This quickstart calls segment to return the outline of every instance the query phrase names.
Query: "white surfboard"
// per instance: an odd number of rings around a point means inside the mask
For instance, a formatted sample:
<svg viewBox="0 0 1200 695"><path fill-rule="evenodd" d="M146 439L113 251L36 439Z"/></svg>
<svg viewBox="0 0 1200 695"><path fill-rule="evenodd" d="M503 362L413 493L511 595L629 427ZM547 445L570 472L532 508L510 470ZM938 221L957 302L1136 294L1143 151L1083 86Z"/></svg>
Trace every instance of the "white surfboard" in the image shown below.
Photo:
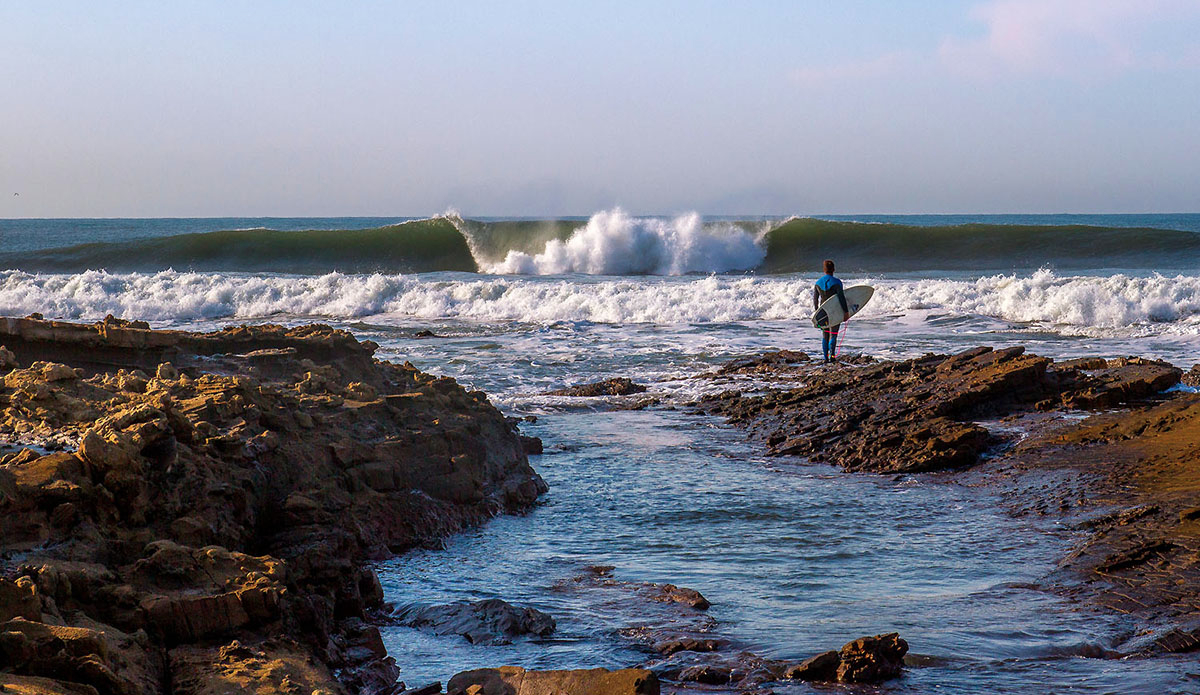
<svg viewBox="0 0 1200 695"><path fill-rule="evenodd" d="M812 321L815 328L827 328L837 326L858 312L873 297L874 287L862 285L847 288L843 291L850 314L844 312L836 294L825 300L813 314Z"/></svg>

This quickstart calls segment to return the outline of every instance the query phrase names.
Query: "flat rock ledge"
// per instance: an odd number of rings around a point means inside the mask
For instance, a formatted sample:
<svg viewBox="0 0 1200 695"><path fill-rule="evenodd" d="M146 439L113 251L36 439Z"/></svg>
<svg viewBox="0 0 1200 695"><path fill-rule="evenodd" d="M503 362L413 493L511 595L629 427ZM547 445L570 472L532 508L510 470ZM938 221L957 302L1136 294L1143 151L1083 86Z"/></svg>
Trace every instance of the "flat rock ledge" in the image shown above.
<svg viewBox="0 0 1200 695"><path fill-rule="evenodd" d="M874 363L836 369L783 370L787 382L763 396L729 391L703 398L694 405L702 412L726 416L734 424L746 427L765 442L769 455L801 455L813 461L834 463L848 470L901 473L963 468L974 464L1001 440L977 421L1028 412L1108 408L1152 397L1180 382L1183 371L1167 363L1133 358L1113 360L1090 359L1056 363L1048 358L1026 354L1023 346L997 350L982 346L953 355L928 355L915 359ZM758 375L769 374L777 360L753 362ZM745 361L730 365L740 370Z"/></svg>
<svg viewBox="0 0 1200 695"><path fill-rule="evenodd" d="M512 666L505 666L497 668L485 668L460 673L453 677L447 685L447 695L658 695L660 691L659 681L653 672L645 669L628 669L614 670L602 669L534 671Z"/></svg>
<svg viewBox="0 0 1200 695"><path fill-rule="evenodd" d="M408 606L395 610L394 617L402 625L427 630L440 635L459 635L472 644L510 644L513 637L528 635L543 637L552 634L556 628L555 620L547 613L528 607L517 607L498 598L474 602L459 602L441 605L423 606Z"/></svg>
<svg viewBox="0 0 1200 695"><path fill-rule="evenodd" d="M404 690L375 625L384 609L381 585L367 563L440 538L500 513L527 510L547 487L529 465L518 431L479 392L464 390L456 381L372 358L376 346L326 326L241 326L206 334L151 330L143 323L113 319L88 326L31 318L0 321L0 537L0 691L132 695L214 695L232 692L293 692L307 695L392 694Z"/></svg>

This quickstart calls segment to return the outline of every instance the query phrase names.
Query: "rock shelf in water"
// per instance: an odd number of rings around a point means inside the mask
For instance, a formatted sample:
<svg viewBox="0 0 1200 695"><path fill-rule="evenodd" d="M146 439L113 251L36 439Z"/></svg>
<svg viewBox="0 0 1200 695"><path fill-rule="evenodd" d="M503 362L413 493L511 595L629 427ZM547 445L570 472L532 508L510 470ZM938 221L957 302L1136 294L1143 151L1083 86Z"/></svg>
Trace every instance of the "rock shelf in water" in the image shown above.
<svg viewBox="0 0 1200 695"><path fill-rule="evenodd" d="M1136 617L1146 630L1122 646L1123 653L1185 652L1200 649L1200 429L1200 394L1176 385L1193 385L1200 365L1187 372L1164 362L1138 358L1053 360L1028 354L1020 347L997 350L982 346L956 354L824 368L769 353L761 359L741 360L708 377L716 379L731 372L749 373L773 387L768 392L746 395L732 390L701 399L695 406L745 428L774 456L793 455L854 470L893 474L968 468L986 460L990 463L979 475L1003 490L1014 514L1061 515L1066 527L1087 531L1058 566L1072 573L1072 579L1056 587L1076 599ZM1039 472L1069 469L1074 481L1048 486Z"/></svg>
<svg viewBox="0 0 1200 695"><path fill-rule="evenodd" d="M0 443L0 596L0 685L32 692L198 695L250 690L328 694L397 692L403 688L372 619L384 599L378 579L365 562L435 540L499 513L526 510L547 487L528 464L520 436L482 393L465 390L453 380L373 359L374 345L328 327L238 327L207 334L152 330L113 318L92 326L30 319L0 319Z"/></svg>

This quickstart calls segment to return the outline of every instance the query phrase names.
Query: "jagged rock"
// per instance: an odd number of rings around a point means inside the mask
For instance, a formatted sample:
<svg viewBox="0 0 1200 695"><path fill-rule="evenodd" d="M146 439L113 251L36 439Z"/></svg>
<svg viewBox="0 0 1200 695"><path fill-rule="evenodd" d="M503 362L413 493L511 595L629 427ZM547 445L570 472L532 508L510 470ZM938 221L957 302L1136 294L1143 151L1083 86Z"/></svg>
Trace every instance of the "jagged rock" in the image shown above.
<svg viewBox="0 0 1200 695"><path fill-rule="evenodd" d="M885 680L899 676L903 668L903 658L908 650L908 644L895 633L891 633L872 637L862 637L843 646L840 652L840 663L837 669L837 678L840 683L871 683Z"/></svg>
<svg viewBox="0 0 1200 695"><path fill-rule="evenodd" d="M472 603L464 602L432 606L411 606L399 610L394 614L400 623L411 627L428 628L437 634L454 634L461 635L473 644L507 644L510 637L530 634L544 637L555 631L555 621L550 615L528 607L516 607L497 598Z"/></svg>
<svg viewBox="0 0 1200 695"><path fill-rule="evenodd" d="M335 692L330 686L334 679L328 668L323 664L310 658L302 645L289 640L282 640L245 642L234 640L226 644L213 646L185 646L172 649L169 654L172 695L222 695L246 692L314 694Z"/></svg>
<svg viewBox="0 0 1200 695"><path fill-rule="evenodd" d="M683 587L679 587L672 584L652 585L657 590L650 596L654 601L681 603L697 610L707 610L711 605L707 599L696 590Z"/></svg>
<svg viewBox="0 0 1200 695"><path fill-rule="evenodd" d="M755 357L743 359L734 360L722 366L715 372L717 375L746 374L762 372L775 373L788 366L810 362L811 358L807 353L789 350L778 350L780 351L767 352Z"/></svg>
<svg viewBox="0 0 1200 695"><path fill-rule="evenodd" d="M1195 388L1200 388L1200 364L1195 364L1189 371L1182 375L1181 382L1186 385ZM2 362L2 358L0 358L0 362Z"/></svg>
<svg viewBox="0 0 1200 695"><path fill-rule="evenodd" d="M787 669L784 677L794 680L815 681L833 681L837 679L837 671L841 661L840 653L835 650L817 655Z"/></svg>
<svg viewBox="0 0 1200 695"><path fill-rule="evenodd" d="M655 651L667 656L683 651L696 652L716 652L724 645L723 640L707 638L694 638L686 637L660 641L654 645Z"/></svg>
<svg viewBox="0 0 1200 695"><path fill-rule="evenodd" d="M386 656L377 629L362 622L384 597L377 576L363 563L532 505L546 485L529 467L520 436L484 396L408 366L373 361L374 345L328 327L236 327L208 334L153 330L116 319L88 326L29 319L0 320L0 339L25 367L4 373L0 393L6 433L37 439L50 430L63 451L46 455L30 449L0 455L0 551L23 557L10 580L0 581L0 618L107 634L108 659L70 656L71 662L24 658L28 647L40 654L58 643L33 629L5 630L4 647L23 659L21 676L50 678L69 690L93 682L101 693L157 692L169 680L175 693L226 693L259 681L282 691L388 693L399 690L396 665Z"/></svg>
<svg viewBox="0 0 1200 695"><path fill-rule="evenodd" d="M541 455L544 451L544 446L542 441L540 438L521 435L521 441L525 452L529 455Z"/></svg>
<svg viewBox="0 0 1200 695"><path fill-rule="evenodd" d="M845 644L840 651L825 652L784 670L784 677L795 680L853 683L874 683L899 676L904 666L904 656L908 650L908 644L896 632L870 637L863 637Z"/></svg>
<svg viewBox="0 0 1200 695"><path fill-rule="evenodd" d="M645 392L648 388L643 385L634 383L630 378L620 377L592 383L573 386L548 392L546 395L574 397L591 397L628 395Z"/></svg>
<svg viewBox="0 0 1200 695"><path fill-rule="evenodd" d="M4 346L0 344L0 369L9 369L16 368L18 364L15 354Z"/></svg>
<svg viewBox="0 0 1200 695"><path fill-rule="evenodd" d="M31 621L41 621L41 603L36 591L36 586L27 578L15 581L0 577L0 623L19 617Z"/></svg>
<svg viewBox="0 0 1200 695"><path fill-rule="evenodd" d="M706 397L697 404L703 412L725 415L732 423L748 427L765 441L770 455L796 455L836 463L847 469L894 473L960 468L974 464L998 439L975 421L981 418L1062 406L1100 408L1152 396L1179 381L1180 370L1163 363L1135 360L1052 364L1050 359L1025 354L1023 346L999 350L980 346L951 356L933 355L897 362L883 362L839 370L807 370L802 386L752 397L731 391ZM756 365L759 370L771 367L769 362ZM1082 367L1101 367L1088 372Z"/></svg>
<svg viewBox="0 0 1200 695"><path fill-rule="evenodd" d="M512 666L478 669L457 674L447 683L446 695L559 695L566 693L573 695L656 695L660 692L658 679L651 671L640 669L625 669L612 671L600 668L584 670L534 671Z"/></svg>
<svg viewBox="0 0 1200 695"><path fill-rule="evenodd" d="M688 667L682 670L677 678L681 681L688 681L714 685L722 685L731 681L731 669L725 667L705 664Z"/></svg>

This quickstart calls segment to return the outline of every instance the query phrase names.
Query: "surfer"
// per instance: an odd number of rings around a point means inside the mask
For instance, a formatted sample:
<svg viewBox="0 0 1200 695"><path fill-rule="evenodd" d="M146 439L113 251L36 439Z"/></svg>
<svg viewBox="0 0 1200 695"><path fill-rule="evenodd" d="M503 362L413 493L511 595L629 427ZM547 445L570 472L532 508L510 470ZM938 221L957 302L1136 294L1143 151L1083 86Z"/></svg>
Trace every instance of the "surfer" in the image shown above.
<svg viewBox="0 0 1200 695"><path fill-rule="evenodd" d="M842 281L834 276L835 265L833 261L826 259L823 264L825 275L815 282L813 295L814 309L818 309L822 302L836 294L845 316L851 314L844 294ZM836 360L836 346L840 324L822 328L823 337L822 346L824 362L828 363L832 358Z"/></svg>

